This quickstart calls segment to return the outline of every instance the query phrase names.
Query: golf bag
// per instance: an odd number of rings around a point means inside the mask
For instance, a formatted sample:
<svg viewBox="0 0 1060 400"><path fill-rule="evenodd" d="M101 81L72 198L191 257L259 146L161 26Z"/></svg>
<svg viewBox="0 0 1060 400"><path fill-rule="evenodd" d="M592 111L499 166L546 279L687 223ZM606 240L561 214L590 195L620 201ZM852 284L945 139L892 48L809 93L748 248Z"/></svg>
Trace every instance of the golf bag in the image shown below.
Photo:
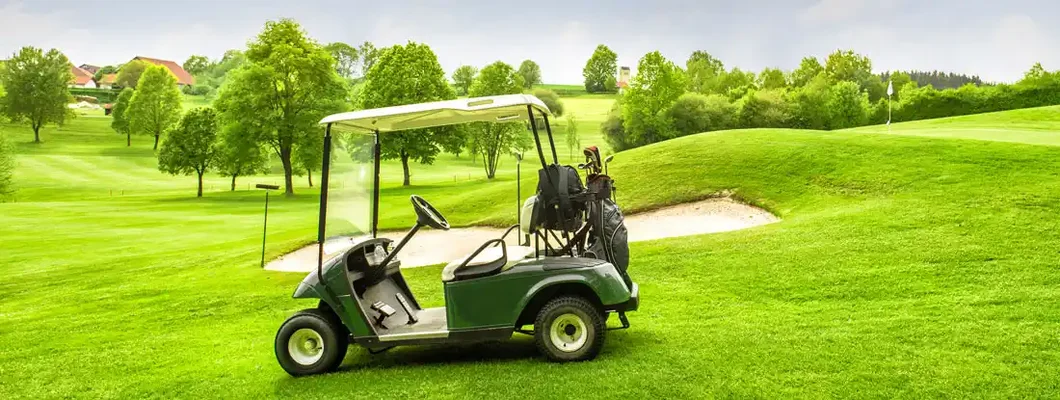
<svg viewBox="0 0 1060 400"><path fill-rule="evenodd" d="M627 273L629 258L628 231L624 224L624 217L619 207L611 198L612 179L605 175L595 175L590 178L589 184L589 191L596 193L597 200L589 202L588 217L593 230L588 237L585 256L607 260L619 270L628 285L632 282Z"/></svg>
<svg viewBox="0 0 1060 400"><path fill-rule="evenodd" d="M575 168L553 164L539 171L538 195L542 212L542 224L545 229L560 231L573 232L579 229L583 224L582 218L586 207L584 198L587 193Z"/></svg>

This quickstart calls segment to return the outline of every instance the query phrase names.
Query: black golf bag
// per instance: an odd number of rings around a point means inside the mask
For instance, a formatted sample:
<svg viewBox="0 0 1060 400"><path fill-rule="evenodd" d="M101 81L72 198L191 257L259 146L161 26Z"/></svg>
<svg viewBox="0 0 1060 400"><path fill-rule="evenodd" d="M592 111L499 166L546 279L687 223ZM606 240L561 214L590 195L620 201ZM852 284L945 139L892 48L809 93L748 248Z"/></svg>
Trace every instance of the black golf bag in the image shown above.
<svg viewBox="0 0 1060 400"><path fill-rule="evenodd" d="M627 284L632 284L627 272L629 261L628 233L624 223L624 217L619 207L611 198L611 193L613 182L610 176L599 174L590 177L588 183L588 191L596 194L596 200L588 202L588 217L592 232L588 235L585 256L603 259L611 263L619 270Z"/></svg>

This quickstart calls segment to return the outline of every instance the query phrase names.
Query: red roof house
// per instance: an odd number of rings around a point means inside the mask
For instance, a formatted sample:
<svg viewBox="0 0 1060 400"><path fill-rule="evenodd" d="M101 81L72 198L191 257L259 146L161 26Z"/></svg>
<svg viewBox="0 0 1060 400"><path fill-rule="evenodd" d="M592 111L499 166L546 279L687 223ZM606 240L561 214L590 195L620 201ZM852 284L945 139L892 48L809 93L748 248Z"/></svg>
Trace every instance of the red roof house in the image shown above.
<svg viewBox="0 0 1060 400"><path fill-rule="evenodd" d="M71 71L73 78L69 84L70 87L87 88L97 88L96 84L93 80L93 74L72 64L70 64Z"/></svg>
<svg viewBox="0 0 1060 400"><path fill-rule="evenodd" d="M138 60L152 64L166 67L177 79L178 86L185 86L194 85L195 81L193 76L185 70L183 69L181 65L173 61L157 59L139 56L134 58L134 60Z"/></svg>

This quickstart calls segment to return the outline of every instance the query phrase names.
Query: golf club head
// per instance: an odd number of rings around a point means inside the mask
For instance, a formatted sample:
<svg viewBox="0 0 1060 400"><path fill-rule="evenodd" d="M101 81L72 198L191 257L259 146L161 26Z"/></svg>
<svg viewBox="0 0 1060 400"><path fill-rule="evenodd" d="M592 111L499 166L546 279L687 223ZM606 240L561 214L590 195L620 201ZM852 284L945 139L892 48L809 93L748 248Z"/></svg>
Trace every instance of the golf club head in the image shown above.
<svg viewBox="0 0 1060 400"><path fill-rule="evenodd" d="M612 161L614 157L614 155L610 155L605 158L604 163L606 164Z"/></svg>

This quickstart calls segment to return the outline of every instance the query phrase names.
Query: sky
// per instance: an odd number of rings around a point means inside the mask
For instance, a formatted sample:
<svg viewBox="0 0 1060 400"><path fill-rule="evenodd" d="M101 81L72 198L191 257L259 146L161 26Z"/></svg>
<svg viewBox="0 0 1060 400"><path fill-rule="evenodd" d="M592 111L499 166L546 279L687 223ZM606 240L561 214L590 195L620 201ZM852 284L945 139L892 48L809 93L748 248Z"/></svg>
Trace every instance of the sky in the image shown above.
<svg viewBox="0 0 1060 400"><path fill-rule="evenodd" d="M374 43L378 47L413 41L430 44L447 74L463 63L480 67L499 60L515 65L528 58L539 63L545 83L581 84L581 70L597 44L605 44L617 53L619 65L635 68L639 57L656 50L681 66L693 50L704 50L721 59L727 66L756 71L772 66L791 71L805 55L823 58L836 49L852 49L871 58L874 70L939 70L978 75L991 82L1016 81L1037 61L1050 70L1060 69L1060 0L863 0L613 1L440 1L194 0L107 0L0 0L0 59L8 58L24 45L59 49L76 64L115 65L139 55L182 62L193 53L219 59L226 49L243 49L269 19L294 18L318 42Z"/></svg>

